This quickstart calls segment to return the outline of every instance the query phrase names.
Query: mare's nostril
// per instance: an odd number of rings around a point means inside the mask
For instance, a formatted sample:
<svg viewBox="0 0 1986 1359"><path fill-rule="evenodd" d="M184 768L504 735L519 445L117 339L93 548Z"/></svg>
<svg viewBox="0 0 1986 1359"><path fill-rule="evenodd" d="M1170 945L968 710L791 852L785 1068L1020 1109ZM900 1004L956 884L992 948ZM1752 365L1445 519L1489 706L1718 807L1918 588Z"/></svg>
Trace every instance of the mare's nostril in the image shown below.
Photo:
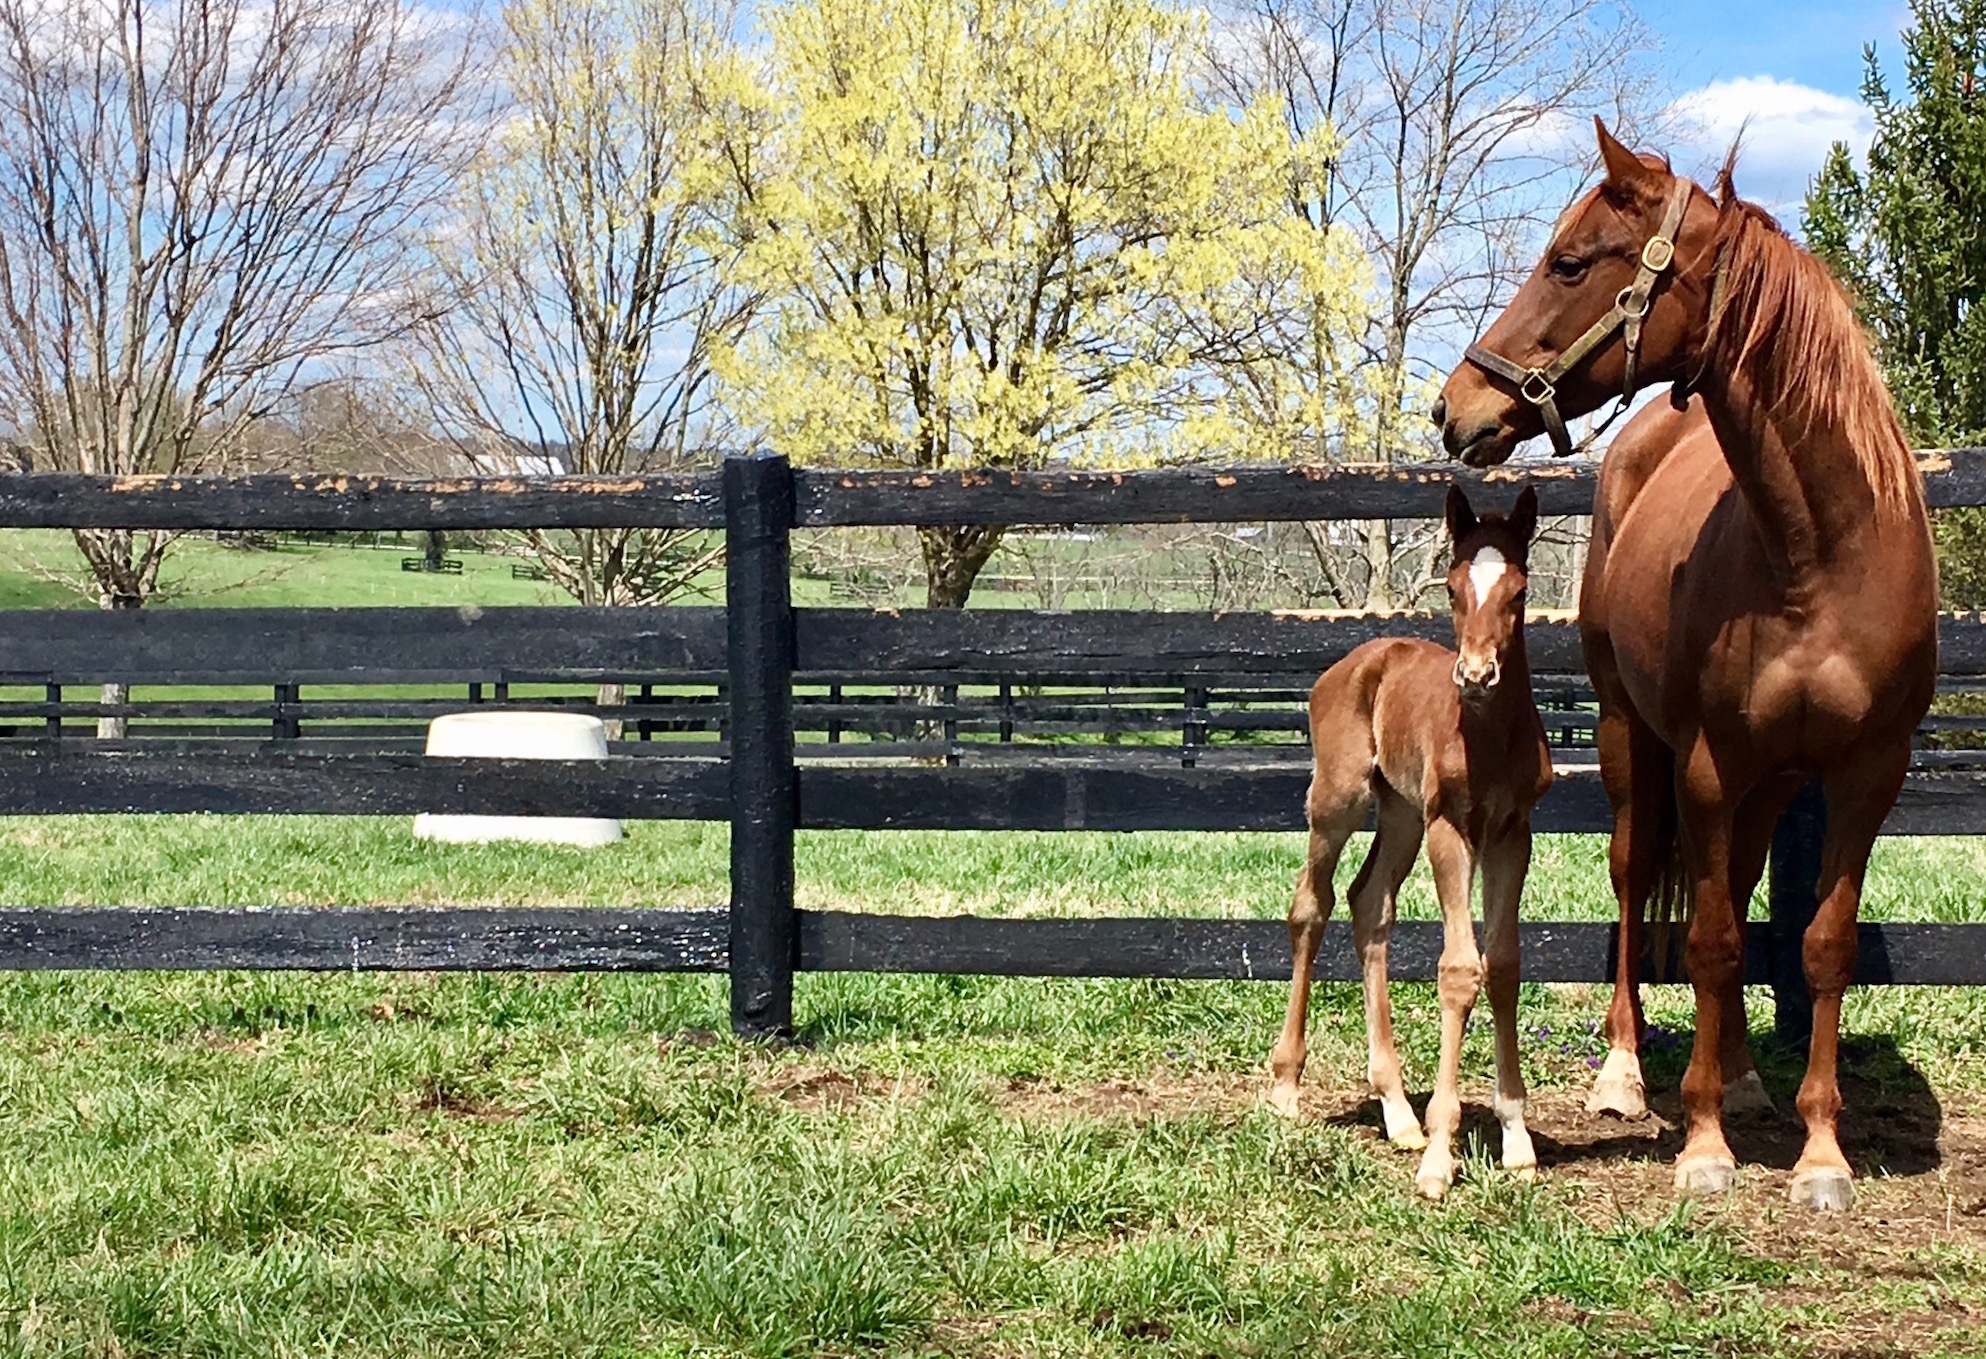
<svg viewBox="0 0 1986 1359"><path fill-rule="evenodd" d="M1445 426L1447 413L1445 398L1437 398L1430 409L1429 418L1434 425L1439 428Z"/></svg>

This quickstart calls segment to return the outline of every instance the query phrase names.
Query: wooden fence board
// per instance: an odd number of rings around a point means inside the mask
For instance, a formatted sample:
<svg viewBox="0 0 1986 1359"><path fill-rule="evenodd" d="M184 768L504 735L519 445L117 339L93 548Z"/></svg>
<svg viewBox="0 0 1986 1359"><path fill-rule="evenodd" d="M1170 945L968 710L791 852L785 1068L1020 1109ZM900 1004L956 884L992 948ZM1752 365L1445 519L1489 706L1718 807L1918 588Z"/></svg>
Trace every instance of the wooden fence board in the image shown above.
<svg viewBox="0 0 1986 1359"><path fill-rule="evenodd" d="M573 908L33 908L0 908L0 969L42 970L101 969L373 971L377 970L722 971L727 963L728 911Z"/></svg>
<svg viewBox="0 0 1986 1359"><path fill-rule="evenodd" d="M723 609L706 607L651 609L468 606L459 608L21 610L0 612L0 683L230 684L276 680L306 684L582 680L674 672L721 674L727 665Z"/></svg>
<svg viewBox="0 0 1986 1359"><path fill-rule="evenodd" d="M229 749L190 753L97 752L82 742L57 754L0 751L0 815L103 813L398 815L431 812L721 820L730 817L729 768L722 759L619 755L605 762L428 759L416 754L305 754ZM800 826L805 829L1130 830L1300 831L1309 768L1296 758L1253 766L1180 767L1159 762L1172 752L1155 751L1150 762L1066 757L1040 763L885 767L799 762ZM1986 834L1986 771L1913 771L1883 832L1889 835ZM1539 833L1605 832L1612 822L1595 770L1563 771L1533 817Z"/></svg>
<svg viewBox="0 0 1986 1359"><path fill-rule="evenodd" d="M155 813L398 815L431 812L720 820L730 816L728 769L722 761L616 757L605 761L431 759L416 755L247 754L230 750L196 755L102 754L84 750L73 753L0 753L0 814Z"/></svg>
<svg viewBox="0 0 1986 1359"><path fill-rule="evenodd" d="M637 678L684 683L718 681L727 670L724 610L720 608L586 609L575 607L476 608L0 610L0 684L436 683L570 681ZM1236 612L794 609L798 683L919 683L936 674L969 684L1027 676L1036 682L1175 684L1187 679L1280 680L1299 688L1362 642L1387 635L1449 641L1453 626L1445 616L1419 612L1375 615L1296 611ZM1986 676L1986 615L1946 614L1940 618L1940 671L1947 677ZM1584 674L1576 624L1559 616L1526 625L1531 664L1540 674Z"/></svg>
<svg viewBox="0 0 1986 1359"><path fill-rule="evenodd" d="M719 909L373 907L369 908L43 907L0 908L0 970L616 971L719 972L728 966L729 912ZM798 911L799 970L973 975L1283 981L1291 960L1286 926L1275 920L929 917ZM1986 983L1986 925L1864 924L1860 928L1857 984L1972 985ZM1610 978L1615 926L1601 923L1525 922L1519 930L1526 981L1601 983ZM1438 921L1402 921L1394 927L1389 970L1395 981L1434 981L1443 938ZM1313 974L1324 981L1352 982L1360 977L1348 926L1328 928ZM1747 980L1759 984L1769 976L1769 934L1763 921L1753 921L1747 931Z"/></svg>
<svg viewBox="0 0 1986 1359"><path fill-rule="evenodd" d="M69 473L0 474L0 527L334 531L620 527L722 527L723 507L716 473L606 477L416 479L334 474L287 475L103 477Z"/></svg>
<svg viewBox="0 0 1986 1359"><path fill-rule="evenodd" d="M1231 522L1441 517L1448 485L1461 483L1479 508L1508 506L1524 483L1537 487L1542 511L1555 516L1591 513L1596 464L1577 461L1522 463L1477 472L1446 461L1393 467L1270 467L1157 469L1134 472L1012 471L909 472L800 470L797 475L800 526L932 524L1083 525L1138 523ZM1955 449L1919 453L1930 501L1934 506L1986 504L1986 449Z"/></svg>
<svg viewBox="0 0 1986 1359"><path fill-rule="evenodd" d="M797 525L995 524L1030 525L1267 521L1439 517L1448 484L1460 481L1480 505L1506 505L1524 483L1537 485L1546 514L1590 513L1595 465L1584 461L1520 463L1480 472L1443 461L1397 467L1269 467L1152 469L1132 472L918 472L799 470L796 475ZM606 477L414 479L326 474L299 475L99 477L68 473L0 474L0 527L335 531L616 527L721 527L724 517L716 473ZM1957 449L1919 452L1933 506L1986 504L1986 451Z"/></svg>

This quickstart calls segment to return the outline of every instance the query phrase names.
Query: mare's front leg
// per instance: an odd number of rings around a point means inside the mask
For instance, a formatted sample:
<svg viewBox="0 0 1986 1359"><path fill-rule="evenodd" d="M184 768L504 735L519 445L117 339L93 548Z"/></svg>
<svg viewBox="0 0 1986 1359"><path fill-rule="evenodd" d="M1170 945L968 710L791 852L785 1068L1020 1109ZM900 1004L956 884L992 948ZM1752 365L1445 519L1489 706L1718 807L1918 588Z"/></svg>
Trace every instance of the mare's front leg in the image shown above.
<svg viewBox="0 0 1986 1359"><path fill-rule="evenodd" d="M1427 1146L1416 1175L1416 1190L1437 1201L1445 1195L1455 1176L1453 1141L1460 1125L1459 1064L1466 1020L1481 988L1484 970L1475 938L1469 898L1474 872L1473 852L1464 830L1444 815L1429 815L1426 825L1426 843L1443 917L1444 943L1438 970L1438 988L1441 1011L1440 1055L1435 1089L1426 1111Z"/></svg>
<svg viewBox="0 0 1986 1359"><path fill-rule="evenodd" d="M1482 868L1487 985L1495 1032L1496 1070L1493 1108L1502 1128L1502 1166L1527 1179L1536 1174L1536 1154L1524 1120L1527 1091L1522 1077L1517 1035L1517 1001L1520 982L1519 905L1531 855L1531 834L1528 818L1484 846Z"/></svg>
<svg viewBox="0 0 1986 1359"><path fill-rule="evenodd" d="M1587 1101L1587 1111L1633 1120L1647 1116L1646 1095L1639 1053L1644 1023L1639 986L1646 906L1670 850L1669 808L1673 805L1673 754L1633 711L1624 694L1595 673L1603 710L1597 733L1602 778L1615 816L1609 851L1610 876L1617 900L1619 924L1613 997L1605 1020L1609 1051Z"/></svg>
<svg viewBox="0 0 1986 1359"><path fill-rule="evenodd" d="M1743 1023L1742 1012L1726 1013L1727 1002L1742 982L1743 933L1731 899L1731 856L1734 810L1706 744L1699 740L1685 768L1678 769L1678 793L1688 871L1694 887L1694 910L1685 951L1696 1003L1695 1041L1681 1090L1687 1122L1686 1140L1675 1169L1675 1187L1687 1194L1717 1194L1729 1190L1737 1180L1736 1161L1723 1134L1724 1058L1728 1025Z"/></svg>
<svg viewBox="0 0 1986 1359"><path fill-rule="evenodd" d="M1364 797L1334 798L1322 807L1314 789L1310 812L1311 826L1306 860L1298 878L1288 922L1293 954L1292 985L1284 1024L1271 1056L1273 1083L1269 1098L1272 1108L1288 1117L1296 1117L1299 1107L1298 1092L1307 1057L1307 1015L1313 965L1333 903L1333 878L1345 841L1364 818Z"/></svg>
<svg viewBox="0 0 1986 1359"><path fill-rule="evenodd" d="M1876 836L1901 787L1909 760L1908 741L1826 776L1827 821L1820 885L1821 901L1803 940L1803 963L1813 1003L1813 1029L1807 1071L1795 1101L1807 1124L1807 1140L1788 1187L1792 1203L1816 1210L1845 1210L1853 1204L1852 1173L1838 1143L1838 1122L1842 1104L1836 1076L1842 999L1853 974L1857 950L1857 915L1867 862Z"/></svg>

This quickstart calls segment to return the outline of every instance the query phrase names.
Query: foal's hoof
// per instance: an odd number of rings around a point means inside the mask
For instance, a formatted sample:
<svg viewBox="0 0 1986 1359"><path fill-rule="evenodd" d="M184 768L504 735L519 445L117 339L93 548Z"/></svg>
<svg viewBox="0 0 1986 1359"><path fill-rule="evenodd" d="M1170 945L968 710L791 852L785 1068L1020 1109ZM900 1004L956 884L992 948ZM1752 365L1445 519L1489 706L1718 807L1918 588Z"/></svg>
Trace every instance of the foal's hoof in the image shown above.
<svg viewBox="0 0 1986 1359"><path fill-rule="evenodd" d="M1855 1196L1850 1173L1839 1168L1823 1166L1795 1173L1789 1185L1789 1199L1796 1206L1823 1212L1845 1212L1852 1206Z"/></svg>
<svg viewBox="0 0 1986 1359"><path fill-rule="evenodd" d="M1774 1112L1774 1106L1756 1069L1747 1071L1724 1086L1722 1098L1722 1111L1726 1118L1770 1117Z"/></svg>
<svg viewBox="0 0 1986 1359"><path fill-rule="evenodd" d="M1409 1108L1398 1114L1392 1108L1382 1106L1387 1141L1394 1147L1406 1151L1422 1151L1428 1146L1428 1140L1417 1118Z"/></svg>
<svg viewBox="0 0 1986 1359"><path fill-rule="evenodd" d="M1697 1197L1707 1197L1725 1194L1735 1187L1739 1176L1735 1162L1727 1157L1707 1157L1678 1162L1675 1173L1675 1187L1681 1194Z"/></svg>
<svg viewBox="0 0 1986 1359"><path fill-rule="evenodd" d="M1647 1109L1644 1084L1635 1054L1616 1049L1610 1053L1597 1078L1586 1105L1587 1113L1608 1115L1635 1122L1647 1116Z"/></svg>
<svg viewBox="0 0 1986 1359"><path fill-rule="evenodd" d="M1416 1173L1415 1186L1418 1193L1431 1201L1439 1201L1443 1199L1454 1181L1455 1170L1452 1155L1426 1155Z"/></svg>
<svg viewBox="0 0 1986 1359"><path fill-rule="evenodd" d="M1289 1119L1296 1119L1299 1115L1298 1091L1296 1085L1278 1083L1273 1087L1268 1097L1269 1106L1278 1114Z"/></svg>

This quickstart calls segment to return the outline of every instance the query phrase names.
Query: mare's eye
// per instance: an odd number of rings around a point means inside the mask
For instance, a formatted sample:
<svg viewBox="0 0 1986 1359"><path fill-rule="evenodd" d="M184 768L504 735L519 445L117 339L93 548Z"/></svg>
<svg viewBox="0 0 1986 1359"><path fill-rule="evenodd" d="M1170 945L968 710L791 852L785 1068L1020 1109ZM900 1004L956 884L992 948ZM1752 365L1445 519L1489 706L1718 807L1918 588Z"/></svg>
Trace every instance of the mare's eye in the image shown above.
<svg viewBox="0 0 1986 1359"><path fill-rule="evenodd" d="M1561 255L1554 258L1550 265L1550 271L1553 277L1562 281L1576 281L1584 276L1589 266L1587 261L1571 255Z"/></svg>

